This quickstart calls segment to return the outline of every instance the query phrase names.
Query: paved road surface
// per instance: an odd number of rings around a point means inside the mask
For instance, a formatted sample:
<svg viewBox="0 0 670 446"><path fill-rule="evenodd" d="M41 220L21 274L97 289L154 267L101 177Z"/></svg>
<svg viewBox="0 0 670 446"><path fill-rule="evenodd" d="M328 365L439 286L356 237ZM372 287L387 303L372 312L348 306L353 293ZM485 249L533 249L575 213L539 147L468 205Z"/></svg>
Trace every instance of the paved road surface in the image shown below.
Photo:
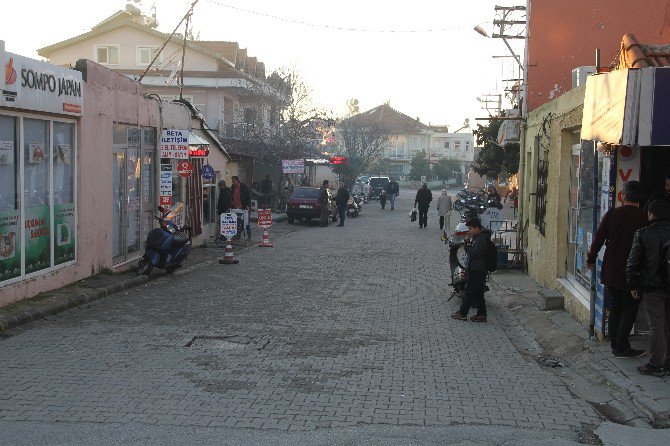
<svg viewBox="0 0 670 446"><path fill-rule="evenodd" d="M17 330L0 342L0 444L113 444L117 443L278 444L574 444L579 432L600 423L589 404L574 398L550 373L515 349L499 316L504 309L491 301L488 324L454 321L449 317L457 303L447 301L445 246L439 243L437 217L432 207L427 230L408 222L412 197L404 192L395 211L383 210L373 201L359 218L347 219L344 228L303 225L300 230L273 239L275 249L253 249L239 257L240 265L207 265L183 277L168 277Z"/></svg>

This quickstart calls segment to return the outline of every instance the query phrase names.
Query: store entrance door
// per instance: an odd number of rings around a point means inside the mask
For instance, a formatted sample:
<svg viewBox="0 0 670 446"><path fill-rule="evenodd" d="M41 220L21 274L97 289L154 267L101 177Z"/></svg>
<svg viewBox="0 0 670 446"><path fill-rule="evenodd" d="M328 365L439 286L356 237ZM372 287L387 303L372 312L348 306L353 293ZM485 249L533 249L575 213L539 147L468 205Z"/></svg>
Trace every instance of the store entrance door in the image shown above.
<svg viewBox="0 0 670 446"><path fill-rule="evenodd" d="M125 230L127 218L126 215L126 204L127 200L126 191L126 157L125 150L115 150L113 154L113 193L112 200L113 206L112 225L113 253L113 263L119 263L125 261L126 257L125 242Z"/></svg>

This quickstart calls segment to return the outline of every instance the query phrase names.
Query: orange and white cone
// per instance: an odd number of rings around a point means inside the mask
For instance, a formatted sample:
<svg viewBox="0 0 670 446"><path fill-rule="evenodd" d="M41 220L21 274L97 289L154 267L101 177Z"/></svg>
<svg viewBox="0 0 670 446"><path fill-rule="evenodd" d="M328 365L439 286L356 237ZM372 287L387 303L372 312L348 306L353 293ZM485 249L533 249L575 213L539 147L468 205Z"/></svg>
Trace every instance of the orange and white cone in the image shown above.
<svg viewBox="0 0 670 446"><path fill-rule="evenodd" d="M234 257L233 251L231 243L229 238L226 245L224 254L224 258L219 260L220 265L221 264L235 264L239 263L239 260L236 260Z"/></svg>
<svg viewBox="0 0 670 446"><path fill-rule="evenodd" d="M269 239L269 235L267 229L264 229L263 234L263 239L261 243L258 245L261 247L273 247L273 245L270 241Z"/></svg>

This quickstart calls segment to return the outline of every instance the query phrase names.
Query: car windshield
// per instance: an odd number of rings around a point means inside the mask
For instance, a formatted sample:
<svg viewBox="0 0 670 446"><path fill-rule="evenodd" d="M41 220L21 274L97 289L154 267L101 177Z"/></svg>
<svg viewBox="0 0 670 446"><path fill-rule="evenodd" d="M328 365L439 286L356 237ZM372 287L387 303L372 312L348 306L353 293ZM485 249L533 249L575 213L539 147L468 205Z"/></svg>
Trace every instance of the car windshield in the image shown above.
<svg viewBox="0 0 670 446"><path fill-rule="evenodd" d="M320 190L318 189L306 188L296 188L292 196L292 198L299 198L318 199L320 194Z"/></svg>
<svg viewBox="0 0 670 446"><path fill-rule="evenodd" d="M387 178L370 178L369 182L370 186L375 187L385 186L385 185L389 183L389 179Z"/></svg>

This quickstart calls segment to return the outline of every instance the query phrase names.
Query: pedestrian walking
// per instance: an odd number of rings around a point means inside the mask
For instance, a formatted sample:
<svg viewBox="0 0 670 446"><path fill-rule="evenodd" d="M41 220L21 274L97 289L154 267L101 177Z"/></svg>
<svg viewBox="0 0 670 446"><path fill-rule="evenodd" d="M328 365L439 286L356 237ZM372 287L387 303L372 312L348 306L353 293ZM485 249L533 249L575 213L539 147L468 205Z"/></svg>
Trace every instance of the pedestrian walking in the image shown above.
<svg viewBox="0 0 670 446"><path fill-rule="evenodd" d="M271 179L270 175L266 175L266 177L261 183L262 202L262 208L266 209L270 208L271 202L271 195L273 191L273 183Z"/></svg>
<svg viewBox="0 0 670 446"><path fill-rule="evenodd" d="M320 189L320 193L318 202L320 206L320 226L324 227L328 226L329 222L329 211L330 197L328 189L329 187L329 180L324 180Z"/></svg>
<svg viewBox="0 0 670 446"><path fill-rule="evenodd" d="M451 223L452 199L448 193L447 189L443 189L442 194L439 196L437 204L437 209L439 217L439 223L441 234L440 238L444 241L447 237L447 231L451 229ZM445 223L446 225L446 231L445 228Z"/></svg>
<svg viewBox="0 0 670 446"><path fill-rule="evenodd" d="M661 376L666 372L670 371L670 293L667 258L668 254L668 248L667 244L670 240L670 207L666 200L654 200L647 207L647 213L650 224L636 232L633 241L626 268L626 275L627 285L635 299L643 298L643 306L648 318L650 333L649 349L650 355L648 363L637 367L640 374Z"/></svg>
<svg viewBox="0 0 670 446"><path fill-rule="evenodd" d="M467 254L465 296L459 310L451 315L452 319L463 320L467 320L467 316L470 308L474 306L477 310L476 314L469 319L474 322L487 322L487 314L485 300L487 265L486 258L491 232L482 228L482 222L477 218L471 218L466 223L468 232L464 242L464 249Z"/></svg>
<svg viewBox="0 0 670 446"><path fill-rule="evenodd" d="M623 205L606 212L598 226L596 233L587 256L587 263L589 268L594 269L598 254L602 247L606 245L600 279L610 299L609 305L608 330L611 348L613 356L620 358L642 356L646 351L630 348L629 335L637 316L640 300L633 297L626 285L625 275L626 265L633 241L634 236L637 231L647 225L647 214L640 207L643 197L643 191L641 183L637 181L630 181L625 183L622 191Z"/></svg>
<svg viewBox="0 0 670 446"><path fill-rule="evenodd" d="M217 229L217 235L220 231L220 218L221 214L225 213L229 213L231 208L232 202L232 194L231 190L227 186L225 180L221 180L217 183L219 191L217 202L217 224L216 222Z"/></svg>
<svg viewBox="0 0 670 446"><path fill-rule="evenodd" d="M338 227L343 227L345 219L348 202L350 197L349 193L345 187L343 182L340 182L335 198L339 219Z"/></svg>
<svg viewBox="0 0 670 446"><path fill-rule="evenodd" d="M418 190L415 199L414 208L418 207L419 218L419 222L420 228L427 228L427 215L430 204L433 198L432 193L428 188L427 183L423 183L422 187Z"/></svg>
<svg viewBox="0 0 670 446"><path fill-rule="evenodd" d="M240 209L249 211L251 207L251 194L248 187L243 183L240 180L238 176L232 176L232 207L235 209ZM247 239L251 239L251 226L248 222L246 228L247 235Z"/></svg>
<svg viewBox="0 0 670 446"><path fill-rule="evenodd" d="M392 177L386 187L386 189L391 206L391 210L394 210L395 206L395 201L399 194L399 186L395 179Z"/></svg>

